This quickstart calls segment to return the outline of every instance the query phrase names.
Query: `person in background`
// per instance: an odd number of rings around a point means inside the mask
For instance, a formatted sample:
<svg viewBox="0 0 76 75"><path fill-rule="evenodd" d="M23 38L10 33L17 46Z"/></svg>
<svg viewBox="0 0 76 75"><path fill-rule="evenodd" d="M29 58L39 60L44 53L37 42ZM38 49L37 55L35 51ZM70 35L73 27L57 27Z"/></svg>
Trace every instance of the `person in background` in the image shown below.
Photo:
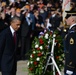
<svg viewBox="0 0 76 75"><path fill-rule="evenodd" d="M65 36L65 71L64 69L65 75L76 75L76 58L75 60L76 54L76 11L66 11L67 13L66 17L66 21L67 25L69 25L70 26L68 32Z"/></svg>
<svg viewBox="0 0 76 75"><path fill-rule="evenodd" d="M15 3L17 8L22 8L25 4L24 5L25 1L24 3L20 0L17 0Z"/></svg>
<svg viewBox="0 0 76 75"><path fill-rule="evenodd" d="M51 15L50 20L50 24L52 24L52 28L51 28L53 31L57 29L58 26L59 28L60 24L60 18L57 14L56 12L56 8L54 7L52 7L51 10Z"/></svg>
<svg viewBox="0 0 76 75"><path fill-rule="evenodd" d="M44 22L45 22L46 18L48 17L48 13L47 8L48 7L44 6L40 9L40 12L39 12L42 17Z"/></svg>
<svg viewBox="0 0 76 75"><path fill-rule="evenodd" d="M40 15L38 10L34 10L35 23L34 36L38 37L39 33L43 31L44 31L45 28L42 16Z"/></svg>
<svg viewBox="0 0 76 75"><path fill-rule="evenodd" d="M30 16L29 10L27 8L24 14L21 26L21 59L24 60L28 60L28 57L26 56L30 49L31 36L32 30L32 20Z"/></svg>
<svg viewBox="0 0 76 75"><path fill-rule="evenodd" d="M72 11L76 11L76 0L71 0L70 7L71 12Z"/></svg>
<svg viewBox="0 0 76 75"><path fill-rule="evenodd" d="M15 17L12 18L10 24L10 26L3 30L0 34L0 68L2 75L16 75L17 65L16 55L17 47L17 43L18 39L17 38L16 31L19 29L21 22L19 18L15 16Z"/></svg>
<svg viewBox="0 0 76 75"><path fill-rule="evenodd" d="M2 12L0 12L0 32L4 30L7 26L5 22L5 14Z"/></svg>
<svg viewBox="0 0 76 75"><path fill-rule="evenodd" d="M45 29L49 30L49 32L52 25L49 23L49 18L46 18L45 23Z"/></svg>
<svg viewBox="0 0 76 75"><path fill-rule="evenodd" d="M10 18L12 18L16 15L16 11L15 7L12 7L10 11Z"/></svg>

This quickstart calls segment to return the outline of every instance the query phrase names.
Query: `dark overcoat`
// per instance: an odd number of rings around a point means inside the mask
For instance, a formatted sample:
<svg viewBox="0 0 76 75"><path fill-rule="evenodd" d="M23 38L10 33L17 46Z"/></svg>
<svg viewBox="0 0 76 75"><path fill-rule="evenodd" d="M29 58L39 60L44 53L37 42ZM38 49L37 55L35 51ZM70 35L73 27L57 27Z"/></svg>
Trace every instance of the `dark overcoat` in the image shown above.
<svg viewBox="0 0 76 75"><path fill-rule="evenodd" d="M13 37L11 30L10 31L10 27L9 27L7 28L0 33L0 65L1 71L7 72L11 72L12 73L11 71L16 71L16 64L17 66L16 57L16 52L17 44L17 40L15 45Z"/></svg>

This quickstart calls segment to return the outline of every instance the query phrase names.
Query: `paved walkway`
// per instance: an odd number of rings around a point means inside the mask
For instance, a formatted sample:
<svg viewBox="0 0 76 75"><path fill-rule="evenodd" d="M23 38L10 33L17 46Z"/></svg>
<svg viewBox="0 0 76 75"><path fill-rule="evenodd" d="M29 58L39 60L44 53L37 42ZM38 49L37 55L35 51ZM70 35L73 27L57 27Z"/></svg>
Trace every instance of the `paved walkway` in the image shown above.
<svg viewBox="0 0 76 75"><path fill-rule="evenodd" d="M27 62L29 61L23 61L21 60L17 62L17 75L28 75ZM0 74L1 75L1 72Z"/></svg>
<svg viewBox="0 0 76 75"><path fill-rule="evenodd" d="M28 75L28 71L27 64L28 61L21 61L23 60L17 62L18 67L17 65L17 75Z"/></svg>

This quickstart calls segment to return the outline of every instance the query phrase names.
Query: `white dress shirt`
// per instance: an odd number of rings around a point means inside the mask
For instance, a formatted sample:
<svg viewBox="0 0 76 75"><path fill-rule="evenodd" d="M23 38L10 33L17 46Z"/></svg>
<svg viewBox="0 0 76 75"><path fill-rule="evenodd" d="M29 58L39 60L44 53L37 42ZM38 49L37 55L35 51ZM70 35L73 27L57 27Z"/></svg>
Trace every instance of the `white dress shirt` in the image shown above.
<svg viewBox="0 0 76 75"><path fill-rule="evenodd" d="M11 27L13 26L10 26L10 30L11 30L13 37L14 35L15 30Z"/></svg>
<svg viewBox="0 0 76 75"><path fill-rule="evenodd" d="M75 27L76 23L72 25L71 25L69 29L71 29L74 25Z"/></svg>

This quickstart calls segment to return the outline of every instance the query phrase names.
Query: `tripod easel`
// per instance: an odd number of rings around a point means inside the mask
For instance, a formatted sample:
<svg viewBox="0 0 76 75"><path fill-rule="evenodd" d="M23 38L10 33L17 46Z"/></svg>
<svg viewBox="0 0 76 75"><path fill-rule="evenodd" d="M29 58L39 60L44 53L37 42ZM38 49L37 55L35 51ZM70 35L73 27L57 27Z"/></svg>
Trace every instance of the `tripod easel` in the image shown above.
<svg viewBox="0 0 76 75"><path fill-rule="evenodd" d="M55 61L54 56L54 47L56 43L55 42L55 37L56 37L54 33L53 35L52 46L50 56L48 58L47 62L45 66L44 73L44 75L47 69L48 65L52 65L53 66L52 71L53 69L53 75L55 75L55 67L56 69L59 74L60 75L61 75L61 73ZM50 64L50 60L51 58L52 62Z"/></svg>

